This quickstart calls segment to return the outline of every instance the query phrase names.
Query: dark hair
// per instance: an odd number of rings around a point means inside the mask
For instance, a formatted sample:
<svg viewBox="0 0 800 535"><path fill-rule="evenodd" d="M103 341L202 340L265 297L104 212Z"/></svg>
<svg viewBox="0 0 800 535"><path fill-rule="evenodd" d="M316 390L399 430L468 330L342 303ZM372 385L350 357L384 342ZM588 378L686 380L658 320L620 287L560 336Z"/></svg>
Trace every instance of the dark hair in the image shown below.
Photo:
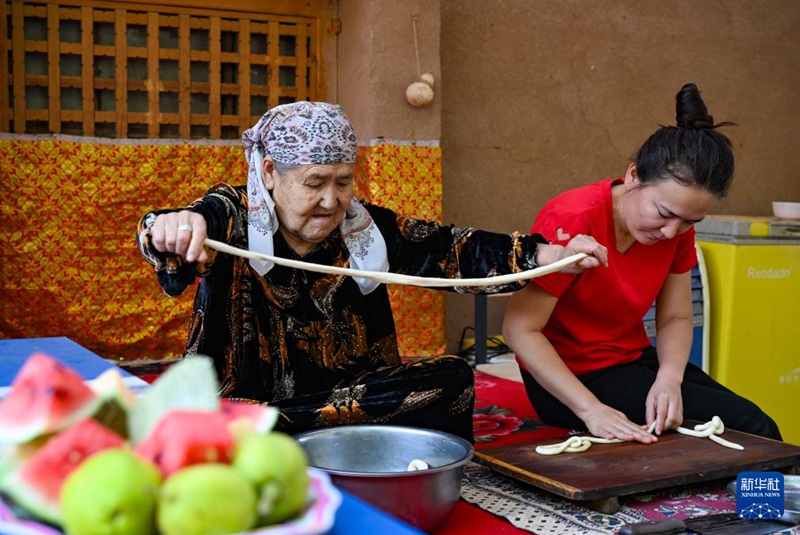
<svg viewBox="0 0 800 535"><path fill-rule="evenodd" d="M691 82L683 86L676 96L676 112L677 126L663 126L651 135L639 149L634 159L639 179L644 184L669 179L673 179L684 185L700 188L722 198L726 196L733 178L734 166L734 158L731 143L725 135L716 130L717 127L735 124L727 122L716 124L708 111L696 85Z"/></svg>

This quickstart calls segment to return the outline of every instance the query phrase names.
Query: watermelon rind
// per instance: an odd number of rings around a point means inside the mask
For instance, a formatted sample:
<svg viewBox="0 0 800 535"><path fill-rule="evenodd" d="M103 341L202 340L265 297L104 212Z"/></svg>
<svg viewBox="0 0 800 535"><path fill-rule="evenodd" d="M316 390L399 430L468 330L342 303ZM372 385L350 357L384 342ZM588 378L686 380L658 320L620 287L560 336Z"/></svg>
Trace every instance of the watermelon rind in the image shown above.
<svg viewBox="0 0 800 535"><path fill-rule="evenodd" d="M100 399L97 407L90 417L117 433L124 438L128 438L128 416L130 409L136 402L136 396L125 383L119 369L110 368L88 384Z"/></svg>
<svg viewBox="0 0 800 535"><path fill-rule="evenodd" d="M22 460L18 454L15 445L0 445L0 487L7 476L11 474L16 468L22 464Z"/></svg>
<svg viewBox="0 0 800 535"><path fill-rule="evenodd" d="M165 414L174 409L218 411L220 407L218 378L211 358L203 355L188 356L173 365L152 384L131 408L128 416L129 436L132 443L136 445L146 438Z"/></svg>
<svg viewBox="0 0 800 535"><path fill-rule="evenodd" d="M28 442L44 435L56 433L69 427L94 413L102 402L100 399L95 398L91 403L86 405L80 410L58 421L47 425L40 421L36 421L34 416L27 424L23 424L18 427L7 427L5 424L0 431L0 443L13 444L18 444Z"/></svg>
<svg viewBox="0 0 800 535"><path fill-rule="evenodd" d="M92 419L110 429L124 438L129 438L128 433L128 409L122 405L116 398L112 398L103 401L91 415Z"/></svg>
<svg viewBox="0 0 800 535"><path fill-rule="evenodd" d="M119 369L115 367L107 370L89 383L90 388L100 397L105 400L115 399L124 410L130 408L136 401L136 396L130 388L126 384Z"/></svg>

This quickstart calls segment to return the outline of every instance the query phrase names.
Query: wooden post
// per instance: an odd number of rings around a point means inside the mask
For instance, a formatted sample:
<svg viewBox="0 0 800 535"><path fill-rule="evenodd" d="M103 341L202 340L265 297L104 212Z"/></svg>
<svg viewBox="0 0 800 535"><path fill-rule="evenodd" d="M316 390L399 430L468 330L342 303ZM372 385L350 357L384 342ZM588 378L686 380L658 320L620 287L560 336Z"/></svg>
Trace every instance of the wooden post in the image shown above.
<svg viewBox="0 0 800 535"><path fill-rule="evenodd" d="M48 68L48 128L51 133L61 133L61 105L60 48L59 15L59 6L55 4L47 4L47 46Z"/></svg>
<svg viewBox="0 0 800 535"><path fill-rule="evenodd" d="M268 86L269 90L268 97L268 108L276 107L279 103L280 90L279 75L279 71L281 63L279 45L280 35L279 22L275 21L270 21L268 27L268 45L267 49L268 61Z"/></svg>
<svg viewBox="0 0 800 535"><path fill-rule="evenodd" d="M212 139L219 139L221 136L221 37L220 18L215 16L210 18L209 39L209 135Z"/></svg>
<svg viewBox="0 0 800 535"><path fill-rule="evenodd" d="M185 13L179 14L179 25L178 29L179 41L179 57L178 68L179 72L178 76L179 82L179 133L182 138L187 139L191 138L191 129L190 86L191 82L190 75L191 62L190 25L190 16Z"/></svg>
<svg viewBox="0 0 800 535"><path fill-rule="evenodd" d="M8 30L9 2L3 1L0 4L0 131L4 132L8 132L10 128L10 121L11 111L9 87L9 69L10 67L8 59L9 44L6 36L9 35Z"/></svg>
<svg viewBox="0 0 800 535"><path fill-rule="evenodd" d="M16 133L23 133L26 131L25 72L25 49L24 26L24 6L21 0L14 0L11 5L12 13L12 43L16 44L12 46L13 64L13 81L14 103L13 115L14 117L14 129Z"/></svg>
<svg viewBox="0 0 800 535"><path fill-rule="evenodd" d="M250 89L251 79L250 75L251 61L251 46L250 21L246 19L240 19L239 42L239 106L240 128L242 132L251 126L251 94Z"/></svg>
<svg viewBox="0 0 800 535"><path fill-rule="evenodd" d="M95 110L94 79L94 42L93 9L87 6L81 7L81 33L82 97L83 135L92 137L95 133Z"/></svg>
<svg viewBox="0 0 800 535"><path fill-rule="evenodd" d="M306 24L298 24L296 38L296 58L295 76L296 98L299 101L308 100L308 85L307 74L308 70L307 57L308 28Z"/></svg>
<svg viewBox="0 0 800 535"><path fill-rule="evenodd" d="M158 138L160 131L159 96L160 83L159 74L160 55L159 52L159 14L155 12L149 12L147 19L147 65L148 77L147 81L148 103L148 110L147 114L148 126L148 136L151 138Z"/></svg>
<svg viewBox="0 0 800 535"><path fill-rule="evenodd" d="M115 61L116 126L115 127L117 138L127 138L128 118L127 93L128 89L127 84L127 29L126 10L118 8L115 12L115 46L116 50Z"/></svg>
<svg viewBox="0 0 800 535"><path fill-rule="evenodd" d="M320 68L320 35L322 31L322 25L317 18L310 25L310 42L308 54L308 85L310 94L309 96L310 100L325 100L325 95L323 89L324 84L320 83L321 76L319 72Z"/></svg>

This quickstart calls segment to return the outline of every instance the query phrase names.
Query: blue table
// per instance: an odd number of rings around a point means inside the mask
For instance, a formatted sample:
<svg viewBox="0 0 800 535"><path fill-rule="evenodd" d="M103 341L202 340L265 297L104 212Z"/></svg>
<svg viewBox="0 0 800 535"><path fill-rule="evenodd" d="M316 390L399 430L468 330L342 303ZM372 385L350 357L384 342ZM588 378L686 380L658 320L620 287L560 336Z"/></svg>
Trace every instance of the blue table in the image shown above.
<svg viewBox="0 0 800 535"><path fill-rule="evenodd" d="M31 354L37 352L48 354L79 373L86 380L94 379L107 370L116 367L112 362L104 359L66 337L50 337L48 338L39 338L0 340L0 398L6 394L17 373ZM148 387L148 383L141 379L121 369L125 384L135 393Z"/></svg>
<svg viewBox="0 0 800 535"><path fill-rule="evenodd" d="M75 370L85 379L93 379L106 370L114 367L113 363L102 358L66 337L0 340L0 398L5 393L19 370L31 353L38 351L46 353ZM327 535L346 535L378 533L382 535L421 535L422 532L384 513L363 501L342 491L343 502L337 512L335 523ZM139 388L146 388L147 383L136 377L123 371L127 385L135 390Z"/></svg>

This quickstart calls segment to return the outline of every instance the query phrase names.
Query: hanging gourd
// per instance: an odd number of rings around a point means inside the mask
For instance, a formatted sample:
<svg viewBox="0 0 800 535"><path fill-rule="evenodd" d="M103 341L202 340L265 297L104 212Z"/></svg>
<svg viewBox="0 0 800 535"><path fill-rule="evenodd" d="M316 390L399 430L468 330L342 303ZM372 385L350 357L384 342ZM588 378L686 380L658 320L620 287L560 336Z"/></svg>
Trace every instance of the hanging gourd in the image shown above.
<svg viewBox="0 0 800 535"><path fill-rule="evenodd" d="M410 84L406 89L405 93L406 99L412 106L419 107L423 107L431 103L434 97L434 76L430 73L421 73L419 56L419 52L416 23L418 18L415 15L412 20L414 35L414 42L417 66L418 80Z"/></svg>

